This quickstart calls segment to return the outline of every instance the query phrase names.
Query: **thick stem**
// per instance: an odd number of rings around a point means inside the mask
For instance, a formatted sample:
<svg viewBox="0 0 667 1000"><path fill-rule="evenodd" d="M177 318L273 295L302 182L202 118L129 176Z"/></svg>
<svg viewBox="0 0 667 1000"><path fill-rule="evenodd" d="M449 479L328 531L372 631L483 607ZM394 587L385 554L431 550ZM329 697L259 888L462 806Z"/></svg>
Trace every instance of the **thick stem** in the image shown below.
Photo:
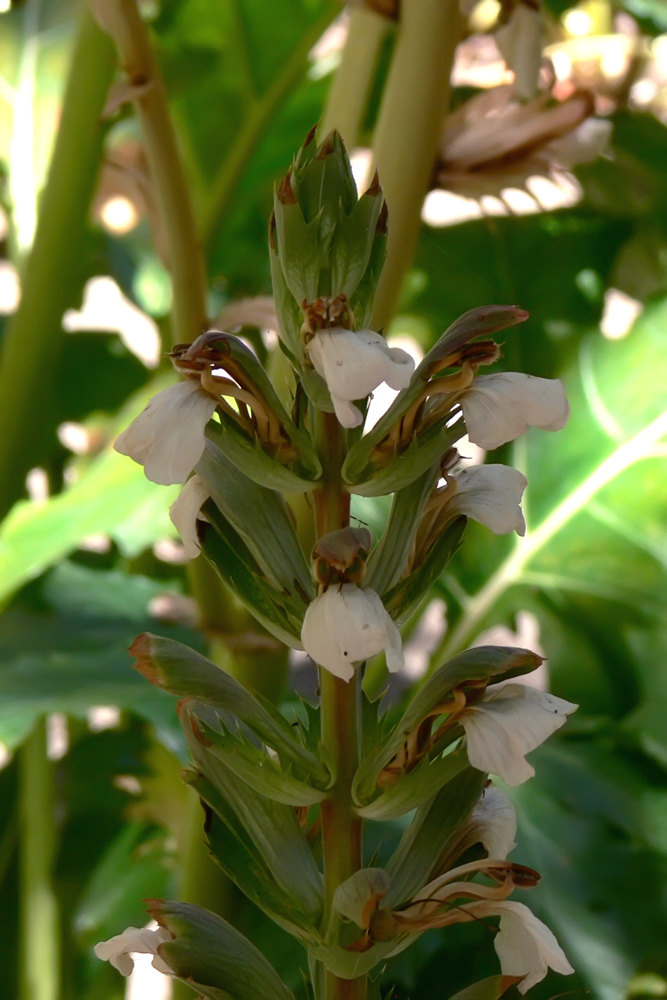
<svg viewBox="0 0 667 1000"><path fill-rule="evenodd" d="M322 803L322 821L325 903L323 924L325 931L330 918L332 898L336 888L362 866L362 822L352 808L351 785L359 762L361 686L358 673L347 683L321 667L319 673L321 701L321 735L323 744L335 760L337 769L336 783L330 797ZM324 472L322 487L314 492L317 537L349 525L350 496L343 488L340 473L345 451L344 433L334 414L316 413L316 437ZM366 976L353 980L345 980L326 973L325 1000L366 1000L367 992Z"/></svg>
<svg viewBox="0 0 667 1000"><path fill-rule="evenodd" d="M451 69L459 36L459 0L402 0L399 33L377 123L374 141L374 158L389 210L389 236L387 257L376 297L372 328L378 329L386 325L394 313L405 274L412 260L419 232L422 206L433 170L437 148L449 102Z"/></svg>
<svg viewBox="0 0 667 1000"><path fill-rule="evenodd" d="M113 46L87 11L83 12L73 52L59 130L41 203L36 233L24 273L22 300L5 333L0 370L0 478L0 519L22 494L25 476L39 454L48 425L43 416L51 390L50 384L64 335L61 326L62 314L72 301L78 279L80 262L78 257L100 158L104 130L100 118L113 72Z"/></svg>
<svg viewBox="0 0 667 1000"><path fill-rule="evenodd" d="M56 842L54 811L52 766L47 757L45 720L40 720L21 749L19 802L21 827L20 862L21 948L21 1000L56 1000L59 995L59 922L57 904L51 881Z"/></svg>
<svg viewBox="0 0 667 1000"><path fill-rule="evenodd" d="M128 81L139 88L134 99L143 134L145 150L166 245L165 250L173 285L172 323L175 342L190 343L206 328L206 271L201 243L196 227L186 179L167 103L165 86L154 55L148 30L139 13L136 0L108 0L101 10L101 22L114 40Z"/></svg>
<svg viewBox="0 0 667 1000"><path fill-rule="evenodd" d="M388 21L374 12L360 6L351 8L348 32L340 63L330 88L319 131L323 137L335 128L340 133L349 151L357 144L363 123L381 45L388 29Z"/></svg>

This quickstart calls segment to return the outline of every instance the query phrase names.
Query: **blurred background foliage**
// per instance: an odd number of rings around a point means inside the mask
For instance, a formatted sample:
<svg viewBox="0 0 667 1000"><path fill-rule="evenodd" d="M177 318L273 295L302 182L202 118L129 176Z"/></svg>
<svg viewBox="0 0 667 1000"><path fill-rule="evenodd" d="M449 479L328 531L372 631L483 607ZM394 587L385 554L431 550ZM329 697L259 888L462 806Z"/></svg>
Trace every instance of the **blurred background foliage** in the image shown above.
<svg viewBox="0 0 667 1000"><path fill-rule="evenodd" d="M607 1000L667 996L667 390L667 5L661 0L548 0L547 86L557 107L584 93L587 122L610 133L602 156L571 168L534 122L530 141L486 162L487 138L478 139L478 160L454 165L444 123L441 156L424 208L418 250L388 335L424 352L457 315L477 305L512 301L531 311L530 320L507 335L501 366L565 380L574 415L558 435L531 434L493 460L511 460L528 475L526 539L497 539L476 524L421 614L406 626L408 666L395 698L445 656L483 638L535 647L545 653L553 692L582 705L559 738L534 754L537 776L514 793L521 820L517 858L546 876L531 901L555 931L579 973L566 989ZM126 982L92 956L91 944L144 920L142 898L189 893L224 912L263 949L290 987L305 997L300 948L207 869L199 842L198 815L178 777L185 755L172 700L131 671L126 649L137 633L150 629L203 648L211 639L231 665L242 655L247 618L234 607L214 634L204 635L180 545L166 513L174 492L145 481L142 469L109 449L114 437L166 378L171 286L137 121L129 105L108 106L91 168L96 190L81 233L61 233L61 253L69 260L41 342L52 344L38 365L39 383L30 405L37 420L20 426L6 417L2 433L20 440L27 476L12 484L0 538L0 868L3 963L0 998L19 996L21 911L32 885L18 862L32 822L56 905L44 926L59 930L50 954L61 956L45 988L49 1000L121 1000ZM242 297L271 295L265 233L274 184L322 110L343 46L350 13L333 0L145 0L140 6L155 42L207 258L211 318ZM5 327L16 310L58 123L80 8L73 0L3 0L0 18L1 317ZM379 988L401 1000L442 998L497 969L485 928L467 925L428 934L386 967ZM465 31L453 67L453 109L512 82L490 33L499 8L494 0L466 4ZM362 178L396 30L389 19L379 33L379 61L353 163ZM165 979L131 979L127 997L164 1000ZM313 688L307 665L296 656L282 697ZM382 525L386 501L359 501L356 514L374 527ZM270 355L276 340L271 330L246 329L260 356ZM370 847L387 856L393 844L373 835ZM545 1000L556 992L548 977L533 994ZM48 756L36 779L30 761ZM381 667L372 666L372 682L382 687ZM273 649L262 669L282 659Z"/></svg>

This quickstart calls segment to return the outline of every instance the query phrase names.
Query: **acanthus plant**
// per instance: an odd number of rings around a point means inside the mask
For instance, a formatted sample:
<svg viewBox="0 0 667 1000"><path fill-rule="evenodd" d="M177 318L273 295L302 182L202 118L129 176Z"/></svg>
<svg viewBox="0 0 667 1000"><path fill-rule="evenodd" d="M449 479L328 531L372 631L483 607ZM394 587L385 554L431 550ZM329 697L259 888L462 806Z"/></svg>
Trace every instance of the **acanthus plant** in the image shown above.
<svg viewBox="0 0 667 1000"><path fill-rule="evenodd" d="M377 178L359 198L341 140L334 132L318 147L311 132L276 194L268 241L282 348L293 369L291 408L286 405L252 351L232 333L210 331L171 352L173 363L186 380L160 393L119 439L117 448L145 466L147 476L159 483L187 482L171 513L190 557L202 552L230 589L274 637L294 648L304 648L319 665L320 709L305 705L298 726L205 658L183 645L145 633L131 647L143 675L175 696L194 763L186 775L206 810L206 835L211 854L247 896L306 946L315 1000L367 1000L371 972L426 930L468 920L501 921L494 940L503 975L488 981L484 1000L493 1000L512 982L523 992L544 977L549 967L562 974L573 971L551 931L510 894L536 885L540 874L508 859L517 825L511 801L488 779L491 773L516 786L535 773L524 757L565 722L574 705L514 680L539 666L542 658L527 649L485 646L467 650L432 672L391 727L360 690L366 660L384 652L389 671L403 666L399 626L414 612L461 543L469 516L498 534L526 530L520 503L526 481L519 471L498 464L457 470L462 436L489 450L514 439L530 426L558 431L569 416L561 382L519 373L478 374L501 355L491 335L528 318L514 305L476 308L454 322L415 370L411 357L368 328L385 249L388 215ZM131 929L96 949L126 974L132 949L153 952L156 968L181 978L206 997L288 998L292 995L256 948L220 918L190 904L152 902L159 931ZM415 812L385 869L374 867L364 850L363 820L388 821ZM351 523L350 497L394 494L392 508L381 538ZM362 431L369 396L384 381L400 392L370 432ZM306 493L313 523L296 526L289 498ZM311 553L298 540L311 536Z"/></svg>

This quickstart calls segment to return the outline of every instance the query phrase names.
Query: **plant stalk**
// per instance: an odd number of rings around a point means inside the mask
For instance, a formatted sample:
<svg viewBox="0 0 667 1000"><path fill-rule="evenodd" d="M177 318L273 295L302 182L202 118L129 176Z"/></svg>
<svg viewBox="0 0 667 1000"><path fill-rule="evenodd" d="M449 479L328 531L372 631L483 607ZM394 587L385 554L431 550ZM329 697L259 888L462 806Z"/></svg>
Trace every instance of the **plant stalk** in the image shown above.
<svg viewBox="0 0 667 1000"><path fill-rule="evenodd" d="M46 721L41 719L20 750L20 779L19 804L21 828L20 855L21 957L21 1000L57 1000L60 990L60 943L58 908L51 882L56 843L52 765L47 756Z"/></svg>
<svg viewBox="0 0 667 1000"><path fill-rule="evenodd" d="M377 330L387 325L394 314L405 275L412 261L420 227L422 206L433 171L438 144L449 103L451 71L460 29L459 0L403 0L397 41L374 136L374 158L389 211L389 232L387 257L379 284L371 327Z"/></svg>
<svg viewBox="0 0 667 1000"><path fill-rule="evenodd" d="M358 673L348 683L320 667L319 676L321 703L321 736L323 744L336 762L337 776L331 796L321 806L324 866L324 886L325 902L323 924L325 932L330 920L333 895L338 886L362 867L362 820L353 811L351 790L353 778L359 763L361 685ZM349 525L350 496L343 488L340 470L345 452L344 433L334 414L318 412L316 416L316 438L323 467L323 486L314 492L316 531L318 537ZM367 1000L366 976L353 980L341 979L327 972L325 978L325 1000Z"/></svg>
<svg viewBox="0 0 667 1000"><path fill-rule="evenodd" d="M62 314L72 303L77 286L80 262L77 254L83 238L101 152L104 129L100 119L113 72L114 46L84 9L73 50L60 125L41 203L35 238L24 271L21 303L6 330L0 364L0 473L0 518L4 517L15 501L23 494L25 475L37 461L50 426L44 416L54 387L50 385L64 335L61 325Z"/></svg>
<svg viewBox="0 0 667 1000"><path fill-rule="evenodd" d="M360 6L351 9L347 36L340 63L330 88L319 130L322 138L335 128L340 133L348 150L351 151L358 142L363 124L380 48L389 27L389 21L372 11Z"/></svg>
<svg viewBox="0 0 667 1000"><path fill-rule="evenodd" d="M186 179L168 106L164 81L157 65L148 30L141 17L135 0L107 0L94 6L101 23L113 38L129 83L137 88L133 98L142 130L146 155L165 243L164 250L173 285L172 328L174 342L190 343L205 329L207 324L206 295L207 286L206 271L201 241L198 235Z"/></svg>

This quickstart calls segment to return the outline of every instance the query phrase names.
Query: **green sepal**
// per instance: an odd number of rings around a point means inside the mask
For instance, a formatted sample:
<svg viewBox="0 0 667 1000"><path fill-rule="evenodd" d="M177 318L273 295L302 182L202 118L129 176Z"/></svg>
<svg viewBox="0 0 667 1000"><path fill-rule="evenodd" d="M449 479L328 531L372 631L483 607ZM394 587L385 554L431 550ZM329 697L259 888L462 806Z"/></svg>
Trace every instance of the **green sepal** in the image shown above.
<svg viewBox="0 0 667 1000"><path fill-rule="evenodd" d="M158 948L159 954L179 978L196 990L201 996L217 1000L294 1000L294 995L286 986L261 952L238 931L220 917L201 907L194 904L153 900L148 907L150 915L172 934L173 940L162 944Z"/></svg>
<svg viewBox="0 0 667 1000"><path fill-rule="evenodd" d="M311 572L298 540L287 505L280 494L259 485L246 476L228 459L215 442L215 433L209 425L205 449L196 469L217 507L244 542L269 582L287 595L300 598L306 605L314 596Z"/></svg>
<svg viewBox="0 0 667 1000"><path fill-rule="evenodd" d="M531 651L519 648L495 646L481 646L464 651L434 672L415 694L390 736L378 750L362 762L354 778L353 793L356 802L364 806L375 793L378 777L387 764L396 756L408 737L434 708L444 701L453 689L470 681L479 681L492 678L495 683L536 669L542 661L541 657Z"/></svg>
<svg viewBox="0 0 667 1000"><path fill-rule="evenodd" d="M375 184L364 193L353 208L351 214L338 219L334 233L330 252L331 268L331 283L332 295L344 294L351 299L367 269L373 247L378 220L383 202L382 190ZM359 319L355 316L357 329L359 327Z"/></svg>
<svg viewBox="0 0 667 1000"><path fill-rule="evenodd" d="M211 524L200 522L198 527L200 547L205 556L223 581L264 628L281 642L292 648L301 649L300 631L306 602L299 596L288 599L267 581L256 561L241 538L210 499L202 509Z"/></svg>
<svg viewBox="0 0 667 1000"><path fill-rule="evenodd" d="M411 484L395 493L385 531L368 559L365 585L374 590L381 596L391 589L400 579L406 565L425 504L437 482L440 472L439 465L434 465Z"/></svg>
<svg viewBox="0 0 667 1000"><path fill-rule="evenodd" d="M292 187L306 221L311 222L316 216L321 215L321 227L324 238L331 233L342 214L349 215L357 201L357 190L344 143L339 133L333 130L318 147L307 139L295 158L291 173Z"/></svg>
<svg viewBox="0 0 667 1000"><path fill-rule="evenodd" d="M200 797L205 816L204 831L212 857L222 870L252 902L265 912L275 922L289 933L303 940L316 941L320 938L311 919L305 915L293 895L278 885L271 872L232 808L207 779L198 771L188 770L183 773L184 779Z"/></svg>
<svg viewBox="0 0 667 1000"><path fill-rule="evenodd" d="M233 812L278 885L294 899L300 911L316 926L320 918L323 904L322 880L293 808L261 795L250 793L247 783L204 747L193 730L190 712L186 709L181 714L181 721L196 768L208 781L215 792ZM205 713L206 706L200 704L197 708L198 715ZM219 804L212 800L208 804L216 811Z"/></svg>
<svg viewBox="0 0 667 1000"><path fill-rule="evenodd" d="M277 753L284 764L291 762L297 770L298 775L314 781L326 789L332 782L331 774L314 753L295 740L295 730L270 702L253 693L214 663L184 644L149 633L142 633L133 643L130 651L138 660L136 667L150 682L177 697L204 701L215 709L230 713L246 725L261 741L269 746Z"/></svg>
<svg viewBox="0 0 667 1000"><path fill-rule="evenodd" d="M408 446L400 453L395 451L389 461L380 468L367 467L366 472L370 476L361 482L350 483L347 477L347 458L343 468L343 477L348 484L347 489L352 493L364 496L381 496L396 492L409 486L431 468L466 432L464 422L460 420L448 428L443 420L430 426L422 433L413 437ZM362 437L359 443L363 445L366 438ZM348 454L348 458L353 453L354 447Z"/></svg>
<svg viewBox="0 0 667 1000"><path fill-rule="evenodd" d="M328 387L325 380L314 368L304 367L300 372L300 378L304 389L309 399L316 408L329 413L334 412L334 407Z"/></svg>
<svg viewBox="0 0 667 1000"><path fill-rule="evenodd" d="M386 224L386 215L382 213L373 240L366 269L350 299L350 306L355 319L356 329L362 329L367 328L371 321L376 293L386 256L388 235Z"/></svg>
<svg viewBox="0 0 667 1000"><path fill-rule="evenodd" d="M284 768L270 756L266 749L251 742L237 725L235 732L225 725L225 720L219 717L220 728L210 726L199 714L196 703L188 707L198 720L197 724L205 746L240 778L248 784L252 794L256 792L276 801L293 807L308 806L321 801L327 794L325 790L315 788L293 776L291 764Z"/></svg>
<svg viewBox="0 0 667 1000"><path fill-rule="evenodd" d="M530 314L517 306L491 305L470 310L455 320L426 355L415 371L413 380L418 377L424 382L429 369L435 362L442 360L462 347L471 340L481 336L487 336L526 321Z"/></svg>
<svg viewBox="0 0 667 1000"><path fill-rule="evenodd" d="M304 300L314 302L318 297L321 271L328 268L329 260L328 252L333 230L327 231L321 210L308 224L304 218L300 205L280 203L277 191L274 197L274 211L276 222L276 234L278 255L286 285L298 303Z"/></svg>
<svg viewBox="0 0 667 1000"><path fill-rule="evenodd" d="M433 871L447 844L470 814L482 794L488 776L474 768L469 767L445 784L436 795L419 807L385 868L392 879L389 891L381 906L393 909L410 900L431 879Z"/></svg>
<svg viewBox="0 0 667 1000"><path fill-rule="evenodd" d="M360 492L359 485L364 491L362 495L381 495L381 492L367 492L373 489L372 482L380 474L371 461L372 453L421 395L428 379L431 366L454 352L476 337L489 334L524 321L528 314L514 306L490 306L468 311L449 327L416 369L407 388L401 391L392 404L371 431L362 438L348 453L342 472L344 481L349 484L352 492ZM438 458L437 447L430 462L425 464L408 481L412 480ZM442 449L440 455L465 432L461 428L451 442ZM391 484L384 492L392 492L400 487ZM429 435L433 441L433 428L429 428L424 437ZM403 460L405 453L396 457L392 461ZM391 483L388 476L382 483ZM413 448L413 441L408 448Z"/></svg>
<svg viewBox="0 0 667 1000"><path fill-rule="evenodd" d="M294 297L287 286L276 248L273 244L275 233L271 231L269 245L269 255L273 290L280 330L280 345L292 364L299 369L303 368L305 364L305 354L301 334L301 329L303 322L303 313L299 303ZM272 217L272 226L275 221Z"/></svg>
<svg viewBox="0 0 667 1000"><path fill-rule="evenodd" d="M399 626L407 620L436 581L462 543L467 524L467 517L461 515L449 524L435 542L422 564L411 573L386 592L379 592L387 611Z"/></svg>
<svg viewBox="0 0 667 1000"><path fill-rule="evenodd" d="M361 817L378 821L393 819L410 812L438 792L440 788L455 777L468 766L467 754L464 749L458 749L445 755L441 755L433 759L425 758L410 772L401 776L397 783L382 793L370 803L356 810Z"/></svg>
<svg viewBox="0 0 667 1000"><path fill-rule="evenodd" d="M297 469L301 470L300 474L291 473L293 479L298 480L303 477L311 484L322 476L322 468L313 443L309 435L297 427L283 405L266 372L254 353L235 335L222 332L216 338L208 341L208 347L222 350L247 373L284 429L291 442L297 447L299 454ZM249 439L231 417L226 419L225 425L232 425L242 438ZM243 472L247 466L242 454L241 458L242 464L238 463ZM277 488L261 480L255 480L272 488ZM279 464L266 455L272 465ZM234 454L228 453L230 458L235 461ZM290 472L283 465L285 471Z"/></svg>
<svg viewBox="0 0 667 1000"><path fill-rule="evenodd" d="M289 494L297 494L312 490L315 484L314 480L304 479L297 475L276 458L272 458L257 439L251 439L232 417L221 413L220 423L211 423L207 431L207 435L236 467L255 483L263 487L276 491Z"/></svg>

